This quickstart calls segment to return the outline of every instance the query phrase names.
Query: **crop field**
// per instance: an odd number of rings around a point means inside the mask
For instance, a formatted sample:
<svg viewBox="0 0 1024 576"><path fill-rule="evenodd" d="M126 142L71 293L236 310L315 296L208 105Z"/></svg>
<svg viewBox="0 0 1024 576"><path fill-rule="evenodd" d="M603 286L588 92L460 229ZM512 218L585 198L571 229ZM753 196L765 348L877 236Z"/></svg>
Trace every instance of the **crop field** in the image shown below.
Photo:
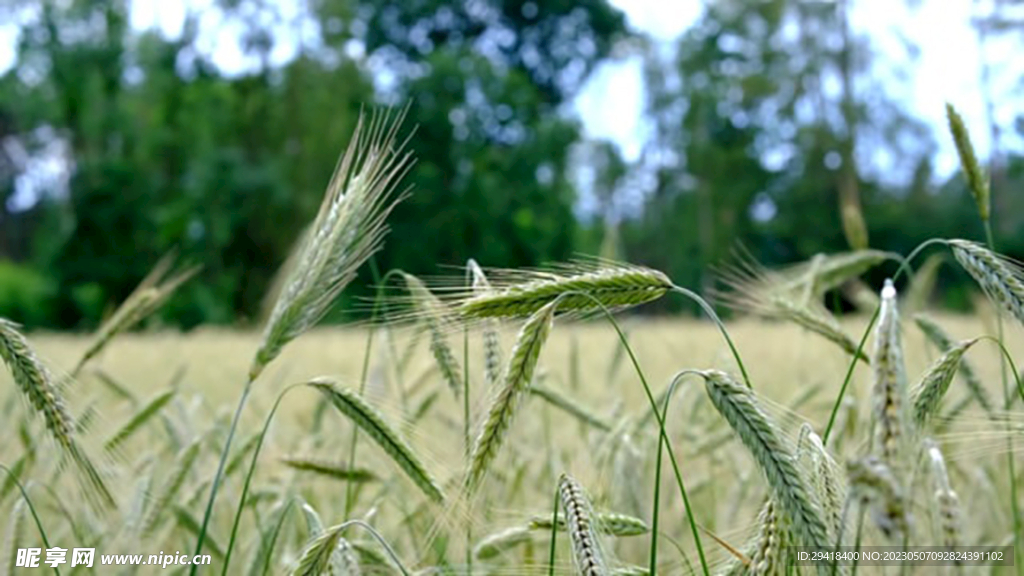
<svg viewBox="0 0 1024 576"><path fill-rule="evenodd" d="M299 461L347 468L353 426L343 415L327 412L317 424L319 393L299 389L285 397L259 456L235 554L236 570L262 574L263 536L280 527L277 545L266 566L269 573L288 571L312 536L305 511L315 511L325 525L362 517L380 530L410 571L445 559L455 571L465 564L465 533L476 543L550 513L552 490L562 472L569 472L588 490L594 509L627 514L650 526L657 434L654 419L638 430L623 425L650 412L643 388L614 331L603 321L557 323L539 358L536 380L543 389L552 389L594 420L590 423L535 394L525 398L492 473L472 503L433 506L379 446L363 439L353 463L374 478L361 483L346 514L346 479L298 466ZM18 465L32 449L40 450L19 469L53 542L95 543L103 553L187 550L194 544L200 501L211 480L244 373L261 336L257 333L204 329L187 335L161 332L119 337L93 362L68 393L71 412L96 414L82 437L99 449L152 399L169 395L169 401L104 459L119 511L104 521L79 506L72 474L57 481L55 494L42 488L52 475L48 444L26 445L26 438L44 437L41 423L29 420L17 393L6 394L1 462ZM749 453L709 402L699 378L692 378L679 389L665 419L699 526L737 548L759 539L758 513L769 490ZM376 331L371 350L365 395L403 435L441 486L457 483L464 472L462 403L451 394L420 332L408 326ZM728 324L765 412L776 420L786 438L795 443L802 422L823 430L850 357L827 340L790 323L743 320ZM960 486L962 544L1004 544L1012 534L1005 475L1006 429L985 419L985 413L973 405L935 439L942 443L952 486ZM315 329L286 351L256 386L238 433L238 448L249 449L276 397L288 386L328 375L343 386L358 387L370 329ZM711 322L654 321L625 317L622 326L651 387L658 394L682 368L736 369L728 348ZM659 568L668 571L699 571L699 563L675 482L662 472ZM545 572L549 533L538 528L473 562L475 571L488 572ZM856 405L845 417L837 461L865 449L862 430L871 411L871 371L863 365L855 370L848 396ZM226 478L213 519L208 549L220 561L244 479L242 465ZM30 339L37 352L55 371L73 365L92 341L87 337L40 333ZM470 403L476 426L497 392L486 380L482 339L476 330L469 337ZM649 552L649 533L619 537L601 536L606 557L624 565L646 565ZM2 503L5 517L12 518L5 554L38 538L8 482ZM915 327L906 326L903 343L909 372L915 378L939 355ZM994 398L999 394L998 349L982 345L971 354L977 375ZM933 538L933 493L922 489L909 497L914 525L925 542ZM364 554L362 571L393 571L386 560L372 555L376 544L353 528L350 537ZM971 317L941 316L937 320L960 339L992 328ZM721 569L736 561L730 552L705 534L703 543L710 566ZM201 448L170 496L166 483L179 472L181 454L195 441ZM948 392L943 412L971 396L960 382ZM565 540L557 562L560 570L571 569L571 553ZM501 330L500 343L506 354L515 339L515 330ZM843 323L851 335L864 329L866 316ZM447 541L443 554L425 543L430 536ZM1007 334L1009 349L1020 344L1019 330Z"/></svg>
<svg viewBox="0 0 1024 576"><path fill-rule="evenodd" d="M381 244L396 182L408 164L385 114L358 128L317 216L279 276L260 331L130 332L195 274L164 259L93 335L29 333L1 318L0 512L6 520L2 568L8 572L232 574L580 574L588 576L648 574L1019 573L1022 531L1020 454L1024 392L1014 360L1024 319L1024 272L986 244L960 239L933 239L908 256L862 248L771 271L750 262L724 272L721 302L739 312L723 322L706 300L651 268L603 260L552 266L541 270L485 270L470 260L463 279L425 279L395 270L381 277L370 321L346 328L317 327L330 305ZM958 267L980 287L972 316L954 316L928 310L928 304L939 265ZM705 320L648 320L634 310L661 298L682 298L701 306ZM48 559L56 549L95 548L91 567ZM879 545L902 559L889 566L845 560ZM842 289L859 287L846 296L861 312L838 316L822 305ZM868 288L861 277L882 265L894 270L879 290ZM984 219L989 191L971 180ZM118 563L109 555L140 555L158 560ZM962 152L968 177L973 156Z"/></svg>

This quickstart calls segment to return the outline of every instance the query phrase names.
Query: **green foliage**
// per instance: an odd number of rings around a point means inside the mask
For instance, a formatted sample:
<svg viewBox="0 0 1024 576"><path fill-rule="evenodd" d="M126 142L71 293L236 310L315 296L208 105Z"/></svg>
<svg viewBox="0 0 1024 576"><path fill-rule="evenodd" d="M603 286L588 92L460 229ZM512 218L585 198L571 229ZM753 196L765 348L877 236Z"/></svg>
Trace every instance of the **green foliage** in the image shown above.
<svg viewBox="0 0 1024 576"><path fill-rule="evenodd" d="M129 293L159 256L176 248L183 263L203 263L203 272L169 301L156 320L189 328L202 323L255 323L276 272L312 216L361 108L376 101L409 106L410 149L418 159L406 181L416 192L390 216L391 240L374 259L378 272L394 268L428 276L472 258L485 266L524 267L600 253L664 270L680 283L709 290L718 283L713 268L729 261L740 245L765 265L783 264L846 248L839 205L861 206L872 248L905 253L926 238L981 231L962 176L934 185L934 141L911 110L890 98L874 63L886 56L849 29L850 3L715 0L668 50L627 33L624 15L605 0L566 1L318 0L305 5L319 41L304 40L291 60L273 59L287 24L271 16L264 0L221 0L215 8L242 31L242 53L253 65L239 73L226 73L210 61L209 31L193 13L177 39L129 27L128 2L18 0L9 13L35 14L21 25L15 64L0 81L0 256L20 264L30 264L46 282L47 290L19 291L21 315L29 325L90 328ZM590 73L615 54L643 54L650 138L639 162L626 162L612 143L586 141L580 123L566 112ZM11 207L28 158L61 153L68 162L63 178L35 182L39 202L27 209ZM992 229L1009 255L1023 255L1024 201L1010 195L993 204ZM1024 181L1024 159L1009 154L982 168L1003 189ZM969 301L963 274L944 269L937 282L941 304L963 306ZM371 276L364 272L328 318L346 319L353 301L370 295ZM876 285L893 270L881 269L866 279ZM685 305L669 298L649 310Z"/></svg>
<svg viewBox="0 0 1024 576"><path fill-rule="evenodd" d="M0 260L0 316L29 327L41 325L48 320L52 311L54 288L49 278L30 268L6 261Z"/></svg>
<svg viewBox="0 0 1024 576"><path fill-rule="evenodd" d="M408 182L417 192L391 219L393 240L378 258L378 269L400 267L414 273L439 273L433 262L448 264L474 257L483 263L522 266L567 259L573 251L575 191L569 180L568 153L581 136L578 124L554 113L625 32L623 16L604 1L551 3L487 2L488 10L428 0L389 6L377 1L326 0L310 4L325 44L304 47L294 59L272 65L267 57L276 40L271 25L244 17L258 2L223 2L217 7L246 27L244 51L261 63L241 75L224 74L202 55L199 19L190 15L180 38L168 40L153 32L138 32L127 27L127 3L78 0L58 5L25 0L23 7L46 7L23 27L15 66L0 79L0 115L15 119L0 129L36 154L61 137L74 164L65 191L50 188L32 209L8 216L17 225L4 231L20 240L13 253L16 260L34 258L57 288L53 310L38 309L38 322L66 326L95 326L109 307L124 299L160 255L176 248L183 262L202 262L202 275L179 292L162 311L163 319L185 326L256 319L269 284L317 207L340 150L344 149L360 108L375 99L376 58L387 59L394 83L381 97L411 103L408 125L418 127L412 150L419 159ZM481 51L473 42L500 29L514 33L514 44ZM411 29L427 28L431 50L423 51ZM351 42L362 43L369 58L347 55ZM367 295L364 277L349 298ZM1 175L11 191L14 173Z"/></svg>

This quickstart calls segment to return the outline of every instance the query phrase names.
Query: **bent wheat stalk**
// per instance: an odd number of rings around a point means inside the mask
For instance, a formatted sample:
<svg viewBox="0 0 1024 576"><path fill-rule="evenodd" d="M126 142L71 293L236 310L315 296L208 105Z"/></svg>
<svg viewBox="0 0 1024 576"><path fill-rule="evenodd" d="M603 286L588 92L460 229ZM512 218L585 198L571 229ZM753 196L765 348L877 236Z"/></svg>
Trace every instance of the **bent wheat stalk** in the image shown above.
<svg viewBox="0 0 1024 576"><path fill-rule="evenodd" d="M713 405L736 432L767 478L773 497L793 526L794 535L806 546L829 546L828 531L821 508L803 473L796 466L793 451L785 441L781 432L758 405L751 390L739 384L726 373L715 370L697 372L704 378L706 389Z"/></svg>

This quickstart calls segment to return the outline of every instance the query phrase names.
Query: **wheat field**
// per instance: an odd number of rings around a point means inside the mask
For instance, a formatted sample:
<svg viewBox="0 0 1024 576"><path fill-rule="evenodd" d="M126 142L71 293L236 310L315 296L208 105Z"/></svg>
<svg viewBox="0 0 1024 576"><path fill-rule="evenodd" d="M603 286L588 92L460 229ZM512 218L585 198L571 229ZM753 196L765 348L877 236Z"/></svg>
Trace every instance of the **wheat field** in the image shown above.
<svg viewBox="0 0 1024 576"><path fill-rule="evenodd" d="M28 553L92 547L100 557L94 573L262 574L579 574L586 576L675 574L1022 573L1024 562L1011 562L1024 534L1020 453L1024 391L1014 360L1024 319L1024 269L986 245L962 239L932 239L907 256L860 247L773 271L748 261L724 272L721 303L737 312L724 323L707 300L657 270L603 259L530 270L485 270L470 260L464 278L425 280L396 269L379 278L369 322L344 328L317 328L327 310L385 239L387 215L404 196L394 189L412 160L396 142L397 125L383 112L359 124L314 220L273 284L261 330L131 331L197 273L164 260L92 335L26 333L1 317L0 512L6 520L2 569L15 574L41 567ZM969 275L982 292L971 316L946 316L927 307L943 262ZM700 307L704 320L650 320L632 310L662 298L681 298ZM953 110L949 113L967 173L975 160ZM874 550L899 556L892 566L844 561ZM822 305L842 292L861 312L839 316ZM899 263L877 292L860 279L866 272ZM983 178L970 179L987 230L988 190ZM140 554L154 559L111 567L110 554ZM56 557L51 566L56 573L88 571Z"/></svg>
<svg viewBox="0 0 1024 576"><path fill-rule="evenodd" d="M570 472L586 486L597 509L617 511L650 522L655 433L622 439L629 450L608 456L618 421L649 410L640 382L614 331L604 321L558 323L540 356L537 378L613 428L609 432L581 422L539 397L528 397L479 503L429 511L416 521L408 518L418 504L416 489L376 446L362 446L354 463L379 477L361 491L349 517L344 514L346 482L309 471L297 471L282 460L290 456L344 464L353 426L329 413L316 433L317 394L300 390L285 400L259 458L252 492L261 498L242 519L242 533L252 535L289 497L310 503L325 523L336 524L348 518L369 516L409 564L432 560L423 540L456 526L469 526L475 541L526 522L550 508L551 490L561 472ZM135 507L149 508L159 501L159 481L174 468L176 454L197 437L206 442L175 497L180 503L194 502L212 475L219 446L246 367L260 339L259 333L203 328L187 334L160 331L122 336L111 343L67 393L73 413L102 406L85 439L99 445L147 400L172 389L173 399L108 458L112 487L129 516ZM391 422L398 424L440 482L456 481L463 469L461 405L450 393L424 339L407 325L377 330L371 348L366 394ZM738 548L756 536L758 509L768 490L736 436L715 415L697 381L680 390L666 421L681 462L700 526ZM727 325L760 398L794 441L801 422L823 429L850 357L826 340L793 324L746 319ZM973 407L942 438L953 484L974 487L962 492L964 543L997 544L1006 537L990 514L1007 515L996 471L1004 464L1005 434ZM365 328L318 328L303 336L258 383L238 435L244 440L257 432L277 395L289 384L327 375L357 387L370 331ZM626 316L621 321L640 365L657 392L683 367L736 369L717 329L709 322L657 320ZM661 533L681 549L664 548L659 557L664 571L699 571L678 494L669 478L663 477ZM113 528L102 537L101 551L112 553L188 548L195 535L170 511L146 537ZM482 571L544 572L547 532L534 531L526 543L476 565ZM39 355L57 371L72 365L91 343L90 337L39 333L30 338ZM268 572L289 571L310 535L297 510L282 529L280 548ZM495 393L484 385L484 355L479 334L473 332L468 346L472 412L480 415ZM240 473L225 482L222 507L216 510L210 536L220 549L230 527L230 510L242 486ZM646 565L649 535L605 540L609 553L622 563ZM905 327L904 345L911 374L922 371L938 355L914 327ZM75 540L75 529L61 517L61 503L39 490L39 506L55 541ZM991 347L972 353L980 377L994 396L999 390L998 352ZM994 327L973 317L945 315L937 318L957 338L985 333ZM854 372L850 393L862 414L870 412L871 371L861 366ZM4 438L15 439L30 419L22 417L17 394L9 392L5 403ZM255 536L241 539L237 569L249 570L259 547ZM732 558L726 547L704 540L709 562L725 567ZM0 462L15 463L27 449L16 440L3 443ZM462 543L455 537L448 545L449 561L464 565ZM993 494L979 491L977 475L990 467ZM944 404L953 406L968 393L954 384ZM864 330L867 316L843 322L850 334ZM506 352L516 333L511 324L499 333ZM0 504L9 518L16 499L9 489ZM1007 331L1007 347L1020 346L1020 330ZM135 401L111 390L104 377L129 391ZM853 456L863 446L849 440L841 448ZM413 416L430 397L436 399L422 417ZM922 493L919 514L929 508L928 494ZM32 531L22 528L21 541L33 540ZM570 569L569 558L563 551L560 569ZM931 520L914 517L925 531ZM66 479L60 485L74 493L73 483ZM354 536L364 547L371 545L364 536ZM4 390L14 390L4 373ZM363 568L390 570L385 564Z"/></svg>

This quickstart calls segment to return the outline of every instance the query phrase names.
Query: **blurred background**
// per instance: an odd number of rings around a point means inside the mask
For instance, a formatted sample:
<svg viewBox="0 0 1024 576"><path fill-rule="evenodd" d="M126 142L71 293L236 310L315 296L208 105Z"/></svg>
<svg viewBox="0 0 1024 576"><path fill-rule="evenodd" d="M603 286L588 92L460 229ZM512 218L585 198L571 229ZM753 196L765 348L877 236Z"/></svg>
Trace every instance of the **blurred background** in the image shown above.
<svg viewBox="0 0 1024 576"><path fill-rule="evenodd" d="M326 183L363 106L409 104L408 129L417 126L411 146L418 160L406 181L415 192L389 219L392 231L374 265L381 271L396 267L418 274L448 273L471 257L486 266L523 267L595 253L660 268L680 284L707 292L715 283L713 265L727 263L740 246L766 265L775 266L865 244L905 254L927 237L984 237L945 124L945 101L958 106L992 178L994 234L1000 252L1024 256L1024 109L1020 97L1024 62L1015 60L1024 26L1024 3L1012 0L667 1L661 0L4 0L0 14L0 314L34 328L89 329L130 292L162 254L176 248L182 260L204 264L201 274L178 291L157 321L186 328L205 323L251 326L278 267L319 205ZM961 309L969 302L965 278L946 266L939 277L938 305ZM373 280L367 268L339 305L339 320ZM649 312L679 312L669 300ZM861 209L863 226L841 215Z"/></svg>

